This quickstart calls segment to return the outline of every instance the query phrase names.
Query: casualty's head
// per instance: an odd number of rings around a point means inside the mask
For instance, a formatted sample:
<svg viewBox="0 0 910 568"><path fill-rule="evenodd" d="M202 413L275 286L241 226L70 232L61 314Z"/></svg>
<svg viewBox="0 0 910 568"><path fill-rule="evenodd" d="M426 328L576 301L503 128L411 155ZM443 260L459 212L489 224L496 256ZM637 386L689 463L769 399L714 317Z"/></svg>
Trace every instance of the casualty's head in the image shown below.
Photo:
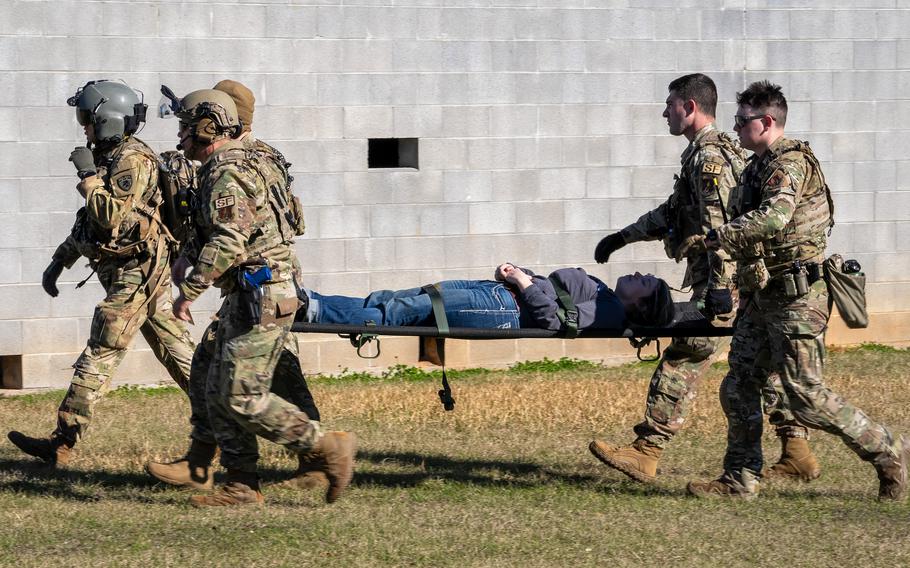
<svg viewBox="0 0 910 568"><path fill-rule="evenodd" d="M77 90L67 101L69 106L75 107L77 121L84 129L88 142L109 147L117 144L137 131L140 125L145 122L147 105L143 104L141 96L127 85L118 81L99 80L88 82Z"/></svg>
<svg viewBox="0 0 910 568"><path fill-rule="evenodd" d="M665 281L650 274L643 275L638 272L618 278L614 292L625 308L627 319L633 324L656 327L664 327L671 323L675 314L675 309L669 286Z"/></svg>
<svg viewBox="0 0 910 568"><path fill-rule="evenodd" d="M236 106L233 99L226 93L212 89L204 89L191 92L175 104L174 114L179 120L178 136L180 140L179 146L190 159L201 159L204 151L210 146L221 140L235 138L240 135L241 127Z"/></svg>
<svg viewBox="0 0 910 568"><path fill-rule="evenodd" d="M234 100L243 132L250 132L252 127L255 101L255 96L251 90L241 83L233 80L226 79L218 82L212 89L221 91L227 94Z"/></svg>

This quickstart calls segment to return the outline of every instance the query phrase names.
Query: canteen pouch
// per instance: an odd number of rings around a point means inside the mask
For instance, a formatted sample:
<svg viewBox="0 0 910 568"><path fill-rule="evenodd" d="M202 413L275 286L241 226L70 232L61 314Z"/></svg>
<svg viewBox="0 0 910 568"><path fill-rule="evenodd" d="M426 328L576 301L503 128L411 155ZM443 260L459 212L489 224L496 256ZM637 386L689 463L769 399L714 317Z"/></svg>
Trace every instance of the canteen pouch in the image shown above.
<svg viewBox="0 0 910 568"><path fill-rule="evenodd" d="M833 254L823 262L824 275L829 295L829 310L832 303L836 306L838 312L845 323L850 329L866 328L868 324L868 314L866 308L865 286L866 278L864 272L844 272L844 260L840 254Z"/></svg>

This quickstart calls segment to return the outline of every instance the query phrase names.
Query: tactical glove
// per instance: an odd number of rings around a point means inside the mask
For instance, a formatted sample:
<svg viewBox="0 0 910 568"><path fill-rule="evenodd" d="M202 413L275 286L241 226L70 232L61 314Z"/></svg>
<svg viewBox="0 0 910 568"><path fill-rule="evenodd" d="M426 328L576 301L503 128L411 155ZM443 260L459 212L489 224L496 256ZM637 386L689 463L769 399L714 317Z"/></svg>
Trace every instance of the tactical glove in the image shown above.
<svg viewBox="0 0 910 568"><path fill-rule="evenodd" d="M733 311L733 296L729 289L722 288L720 289L712 289L707 291L704 302L704 312L706 317L713 318L714 316L727 314Z"/></svg>
<svg viewBox="0 0 910 568"><path fill-rule="evenodd" d="M704 235L691 235L684 240L677 250L675 257L676 262L680 262L684 259L692 255L704 252L708 249L707 248Z"/></svg>
<svg viewBox="0 0 910 568"><path fill-rule="evenodd" d="M52 297L57 297L59 293L56 282L63 270L64 266L63 262L53 259L43 273L42 278L42 286L46 293Z"/></svg>
<svg viewBox="0 0 910 568"><path fill-rule="evenodd" d="M95 175L96 171L92 151L88 148L84 146L80 146L75 148L70 154L69 161L73 162L78 174L79 178L82 179Z"/></svg>
<svg viewBox="0 0 910 568"><path fill-rule="evenodd" d="M597 245L595 249L594 258L597 263L606 263L614 252L625 246L626 243L624 238L621 233L613 233L603 238Z"/></svg>

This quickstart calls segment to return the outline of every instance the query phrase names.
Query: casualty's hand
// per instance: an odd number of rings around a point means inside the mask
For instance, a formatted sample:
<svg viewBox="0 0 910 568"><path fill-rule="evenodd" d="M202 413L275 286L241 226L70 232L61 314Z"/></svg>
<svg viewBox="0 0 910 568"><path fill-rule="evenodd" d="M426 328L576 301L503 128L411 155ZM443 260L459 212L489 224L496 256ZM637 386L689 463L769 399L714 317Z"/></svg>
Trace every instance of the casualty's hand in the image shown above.
<svg viewBox="0 0 910 568"><path fill-rule="evenodd" d="M96 175L96 168L92 151L88 147L80 146L74 149L70 154L69 159L74 165L77 171L77 175L82 179Z"/></svg>
<svg viewBox="0 0 910 568"><path fill-rule="evenodd" d="M171 267L171 278L174 285L178 286L185 280L187 272L192 266L190 260L183 256L179 256L173 263Z"/></svg>
<svg viewBox="0 0 910 568"><path fill-rule="evenodd" d="M174 301L173 308L173 313L177 319L194 324L190 309L192 301L185 298L182 292L181 292L178 298Z"/></svg>
<svg viewBox="0 0 910 568"><path fill-rule="evenodd" d="M692 235L688 237L681 243L676 252L675 257L676 262L680 262L684 259L696 254L706 252L707 250L705 235Z"/></svg>
<svg viewBox="0 0 910 568"><path fill-rule="evenodd" d="M64 266L63 262L55 259L48 266L43 273L42 278L42 286L46 293L52 297L57 297L59 293L56 282L62 272Z"/></svg>
<svg viewBox="0 0 910 568"><path fill-rule="evenodd" d="M610 256L617 250L625 246L626 243L624 238L621 233L613 233L603 238L596 246L594 254L595 261L598 263L604 263L608 262Z"/></svg>

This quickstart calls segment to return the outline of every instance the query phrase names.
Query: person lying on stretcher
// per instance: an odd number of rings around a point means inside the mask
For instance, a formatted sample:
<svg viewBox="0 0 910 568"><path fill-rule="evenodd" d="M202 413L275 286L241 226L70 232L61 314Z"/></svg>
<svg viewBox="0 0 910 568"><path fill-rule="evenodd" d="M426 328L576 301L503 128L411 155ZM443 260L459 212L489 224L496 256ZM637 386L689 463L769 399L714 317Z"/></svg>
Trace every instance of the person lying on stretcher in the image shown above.
<svg viewBox="0 0 910 568"><path fill-rule="evenodd" d="M636 273L618 278L615 292L600 280L587 274L582 268L562 268L551 273L549 278L534 274L531 270L504 263L496 268L493 280L448 280L437 283L445 308L449 327L493 328L510 329L525 327L561 330L563 324L557 314L561 306L552 279L570 296L578 313L578 328L624 329L630 324L662 327L671 324L675 311L669 287L666 282L652 275ZM309 300L306 316L307 322L359 325L369 322L384 326L433 326L434 322L431 298L421 287L403 290L383 290L371 292L366 298L322 294L306 289Z"/></svg>

